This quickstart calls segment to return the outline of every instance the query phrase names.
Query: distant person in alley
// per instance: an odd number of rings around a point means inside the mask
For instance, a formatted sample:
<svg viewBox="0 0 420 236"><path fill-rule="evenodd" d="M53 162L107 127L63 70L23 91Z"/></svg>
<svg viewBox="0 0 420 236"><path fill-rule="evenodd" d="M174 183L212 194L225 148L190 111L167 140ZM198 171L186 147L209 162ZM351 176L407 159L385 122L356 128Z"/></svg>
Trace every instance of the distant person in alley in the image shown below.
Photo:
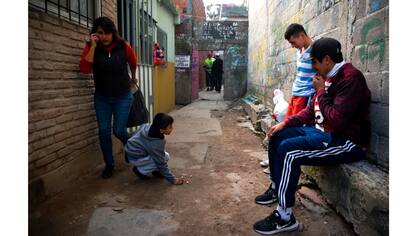
<svg viewBox="0 0 420 236"><path fill-rule="evenodd" d="M130 45L120 37L114 23L108 17L99 17L94 22L90 35L90 41L85 44L80 61L80 68L83 73L93 73L95 87L94 100L94 105L98 126L100 145L105 163L105 167L102 173L102 178L108 178L113 175L114 167L114 161L112 148L111 131L111 123L114 135L125 145L128 139L126 126L131 103L132 105L133 96L130 90L130 84L137 84L136 74L137 60ZM131 73L131 79L128 70L129 66Z"/></svg>
<svg viewBox="0 0 420 236"><path fill-rule="evenodd" d="M301 165L309 165L320 166L354 162L364 159L370 136L369 106L371 101L371 94L363 74L350 63L345 63L341 50L341 45L337 40L330 38L322 38L314 41L310 55L313 68L318 72L313 78L313 85L316 92L308 107L297 114L288 117L282 122L271 127L267 133L269 140L268 150L271 184L265 192L254 199L257 204L267 205L274 202L278 203L277 208L267 217L254 224L254 230L259 233L268 235L286 231L296 230L299 225L293 214L292 209L295 202L295 194L301 170Z"/></svg>
<svg viewBox="0 0 420 236"><path fill-rule="evenodd" d="M223 61L220 57L220 54L216 53L215 56L215 61L213 62L212 71L211 69L212 73L213 80L215 84L215 88L218 93L222 92L221 91L222 82L223 76Z"/></svg>
<svg viewBox="0 0 420 236"><path fill-rule="evenodd" d="M212 68L213 64L216 59L213 57L211 52L208 52L207 58L204 60L203 65L205 72L206 77L206 81L207 91L210 91L214 89L214 82L212 76Z"/></svg>
<svg viewBox="0 0 420 236"><path fill-rule="evenodd" d="M307 34L305 30L302 25L294 23L288 26L284 35L284 38L290 43L292 47L297 49L296 56L296 76L292 88L292 96L290 100L287 112L285 118L296 114L302 110L309 104L310 98L314 93L315 91L313 87L312 78L316 72L314 68L312 68L312 61L310 58L312 40Z"/></svg>
<svg viewBox="0 0 420 236"><path fill-rule="evenodd" d="M149 174L158 177L163 177L172 184L179 185L183 184L183 179L175 177L171 172L168 166L169 154L165 150L165 135L170 135L173 129L173 123L174 121L172 117L164 113L157 113L155 116L152 124L143 124L139 129L128 141L124 148L129 162L133 166L132 170L137 177L141 179L150 179Z"/></svg>

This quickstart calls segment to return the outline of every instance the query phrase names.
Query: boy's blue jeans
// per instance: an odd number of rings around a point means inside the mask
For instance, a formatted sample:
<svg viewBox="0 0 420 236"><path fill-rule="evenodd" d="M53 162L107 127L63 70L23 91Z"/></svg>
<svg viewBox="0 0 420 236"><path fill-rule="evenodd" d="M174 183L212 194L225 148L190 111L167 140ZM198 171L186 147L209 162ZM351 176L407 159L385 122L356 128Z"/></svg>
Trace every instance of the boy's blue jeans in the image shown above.
<svg viewBox="0 0 420 236"><path fill-rule="evenodd" d="M301 171L301 165L319 166L326 165L332 165L357 161L363 159L366 153L364 149L348 140L328 132L323 132L312 127L293 127L289 128L285 128L279 131L272 136L269 142L269 148L268 152L269 158L270 177L274 184L274 188L277 193L279 207L286 208L293 206L295 201L295 193Z"/></svg>
<svg viewBox="0 0 420 236"><path fill-rule="evenodd" d="M132 102L133 96L130 90L127 94L120 96L115 97L105 96L95 93L94 98L94 104L98 126L100 145L106 165L114 165L113 153L112 149L111 130L111 120L113 116L113 132L116 137L125 145L128 139L128 135L126 126L130 109Z"/></svg>

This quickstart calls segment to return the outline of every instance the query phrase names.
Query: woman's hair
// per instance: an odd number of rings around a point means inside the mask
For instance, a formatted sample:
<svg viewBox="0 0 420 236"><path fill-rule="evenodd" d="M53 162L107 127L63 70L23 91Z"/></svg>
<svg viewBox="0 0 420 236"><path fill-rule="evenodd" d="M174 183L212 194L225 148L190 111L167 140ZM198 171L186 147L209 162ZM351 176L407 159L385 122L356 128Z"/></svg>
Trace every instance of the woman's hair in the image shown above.
<svg viewBox="0 0 420 236"><path fill-rule="evenodd" d="M98 27L101 27L104 31L106 33L112 33L113 38L113 42L116 42L122 40L121 36L120 36L116 27L112 20L107 17L97 17L94 22L91 30L91 34L94 33L96 33L98 29Z"/></svg>
<svg viewBox="0 0 420 236"><path fill-rule="evenodd" d="M173 124L174 120L170 115L163 113L159 113L157 114L156 114L153 120L152 126L153 126L159 130L162 129L166 129L169 125Z"/></svg>

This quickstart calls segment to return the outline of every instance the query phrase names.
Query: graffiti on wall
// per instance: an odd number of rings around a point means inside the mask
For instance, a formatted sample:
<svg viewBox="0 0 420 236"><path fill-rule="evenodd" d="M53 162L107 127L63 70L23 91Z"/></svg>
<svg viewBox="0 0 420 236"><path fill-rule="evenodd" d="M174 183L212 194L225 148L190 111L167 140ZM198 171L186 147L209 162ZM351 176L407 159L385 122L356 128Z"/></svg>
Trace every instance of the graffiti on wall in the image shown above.
<svg viewBox="0 0 420 236"><path fill-rule="evenodd" d="M330 8L342 0L320 0L318 1L317 2L317 15L319 15L324 12L328 10Z"/></svg>
<svg viewBox="0 0 420 236"><path fill-rule="evenodd" d="M229 58L232 67L245 66L247 66L247 56L244 52L244 48L236 45L228 48L226 57Z"/></svg>
<svg viewBox="0 0 420 236"><path fill-rule="evenodd" d="M370 5L370 12L373 12L378 10L385 6L386 2L385 0L371 0Z"/></svg>
<svg viewBox="0 0 420 236"><path fill-rule="evenodd" d="M299 11L288 19L286 20L280 20L280 19L274 22L271 31L274 38L274 46L276 45L280 45L280 42L285 40L284 35L288 26L293 23L302 23L303 16L303 12ZM306 32L308 32L308 28L306 25L305 28Z"/></svg>
<svg viewBox="0 0 420 236"><path fill-rule="evenodd" d="M220 4L209 4L211 5L207 5L206 10L206 15L208 19L212 20L216 20L220 18L221 8L222 10L222 5Z"/></svg>
<svg viewBox="0 0 420 236"><path fill-rule="evenodd" d="M371 45L368 51L368 33L379 27L384 27L383 23L379 18L375 18L370 20L362 27L361 34L361 46L359 49L359 54L361 62L364 63L368 60L372 60L377 59L381 62L383 61L385 48L385 35L383 34L377 35L369 39Z"/></svg>
<svg viewBox="0 0 420 236"><path fill-rule="evenodd" d="M259 42L257 43L251 47L251 51L249 51L251 67L248 69L250 74L251 81L256 85L262 86L263 85L266 78L267 71L268 65L267 60L268 40L268 36L267 32L263 32L265 33L259 37L258 40L254 40L254 42Z"/></svg>
<svg viewBox="0 0 420 236"><path fill-rule="evenodd" d="M239 29L238 23L236 22L227 22L229 21L221 22L217 22L207 21L203 23L203 33L202 37L205 39L238 39L240 38L238 33Z"/></svg>
<svg viewBox="0 0 420 236"><path fill-rule="evenodd" d="M192 59L191 57L192 62L191 64L192 82L192 98L196 98L198 97L199 83L199 66L200 66L198 62L199 62L199 53L198 51L194 49L192 53Z"/></svg>
<svg viewBox="0 0 420 236"><path fill-rule="evenodd" d="M251 55L253 66L254 64L256 68L263 67L266 69L266 51L268 50L267 47L267 34L264 34L258 41L258 46L252 48Z"/></svg>

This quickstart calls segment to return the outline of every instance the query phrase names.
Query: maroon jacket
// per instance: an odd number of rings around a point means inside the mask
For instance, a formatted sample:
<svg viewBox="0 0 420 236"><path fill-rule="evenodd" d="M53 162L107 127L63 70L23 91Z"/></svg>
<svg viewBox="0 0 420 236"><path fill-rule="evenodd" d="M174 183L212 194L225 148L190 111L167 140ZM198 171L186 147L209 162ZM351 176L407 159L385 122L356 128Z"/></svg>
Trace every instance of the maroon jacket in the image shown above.
<svg viewBox="0 0 420 236"><path fill-rule="evenodd" d="M315 114L314 109L315 99L318 98L319 108L323 117L323 122L327 128L325 131L331 131L363 147L367 147L370 139L370 131L369 110L371 99L371 94L368 88L363 74L350 63L347 63L340 68L336 75L330 78L331 84L327 91L322 89L316 92L308 107L304 109L297 114L286 119L285 122L286 127L300 126L304 124L315 123Z"/></svg>

